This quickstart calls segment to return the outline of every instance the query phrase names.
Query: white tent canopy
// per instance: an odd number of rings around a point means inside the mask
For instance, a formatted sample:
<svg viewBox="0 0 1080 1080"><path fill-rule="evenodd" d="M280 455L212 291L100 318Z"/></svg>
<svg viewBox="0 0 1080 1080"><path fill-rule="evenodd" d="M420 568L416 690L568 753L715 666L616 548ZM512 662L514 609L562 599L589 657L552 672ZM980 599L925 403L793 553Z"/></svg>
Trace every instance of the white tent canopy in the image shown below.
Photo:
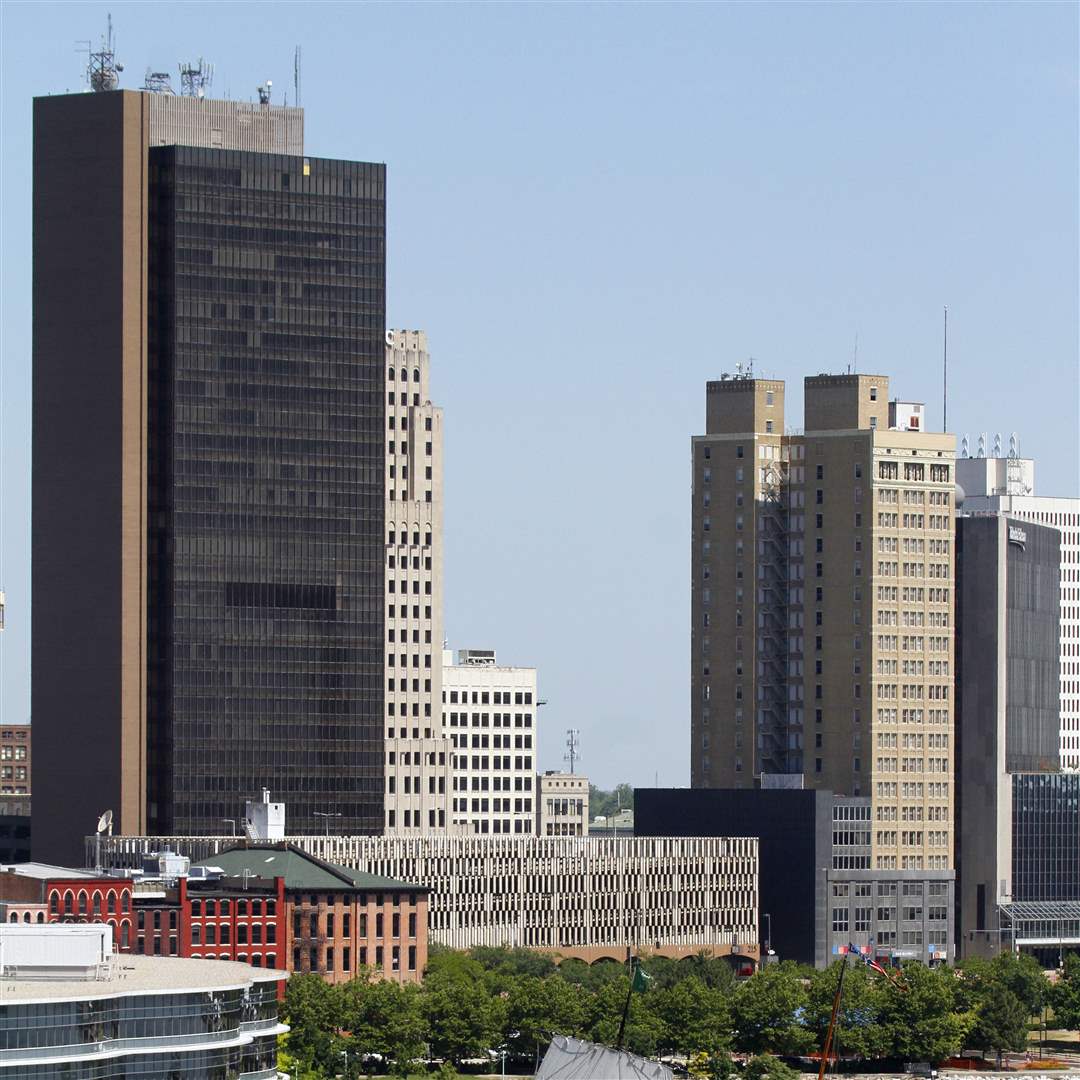
<svg viewBox="0 0 1080 1080"><path fill-rule="evenodd" d="M553 1038L534 1080L673 1080L673 1072L662 1064L619 1050L557 1034Z"/></svg>

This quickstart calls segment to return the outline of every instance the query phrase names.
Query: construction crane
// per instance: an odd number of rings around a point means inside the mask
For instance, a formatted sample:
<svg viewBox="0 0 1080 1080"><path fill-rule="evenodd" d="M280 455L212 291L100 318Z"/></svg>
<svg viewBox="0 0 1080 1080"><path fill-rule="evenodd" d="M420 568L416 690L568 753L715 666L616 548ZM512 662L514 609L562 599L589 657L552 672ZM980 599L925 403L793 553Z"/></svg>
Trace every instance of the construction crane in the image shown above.
<svg viewBox="0 0 1080 1080"><path fill-rule="evenodd" d="M823 1080L832 1054L842 1000L844 980L849 955L845 953L841 964L836 991L834 996L830 1020L822 1050L818 1076L818 1080Z"/></svg>

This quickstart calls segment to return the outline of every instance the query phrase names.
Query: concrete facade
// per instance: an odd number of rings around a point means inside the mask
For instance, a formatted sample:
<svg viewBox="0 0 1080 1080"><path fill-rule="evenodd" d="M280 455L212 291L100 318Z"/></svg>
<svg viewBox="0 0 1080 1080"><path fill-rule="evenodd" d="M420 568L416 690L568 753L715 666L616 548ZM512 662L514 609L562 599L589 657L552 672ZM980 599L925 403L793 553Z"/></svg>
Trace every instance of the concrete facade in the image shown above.
<svg viewBox="0 0 1080 1080"><path fill-rule="evenodd" d="M453 754L443 731L442 692L443 594L443 467L442 412L430 400L430 356L424 331L391 329L386 336L387 453L386 458L386 654L385 833L397 835L444 832L450 824L449 805Z"/></svg>
<svg viewBox="0 0 1080 1080"><path fill-rule="evenodd" d="M693 439L691 781L694 787L753 788L765 774L799 774L806 786L872 800L872 869L941 871L952 868L952 713L954 436L888 428L889 379L879 375L823 375L805 379L805 433L785 434L783 382L739 376L707 384L706 434Z"/></svg>
<svg viewBox="0 0 1080 1080"><path fill-rule="evenodd" d="M413 881L430 889L430 941L461 950L479 946L519 946L592 961L603 958L626 960L628 948L679 958L706 949L727 958L756 960L758 953L758 840L742 837L597 839L523 836L293 837L289 842L320 858L370 873ZM112 837L103 842L103 861L109 867L140 866L143 853L167 847L196 859L210 860L236 842L224 837Z"/></svg>
<svg viewBox="0 0 1080 1080"><path fill-rule="evenodd" d="M443 652L443 729L450 741L453 757L452 823L469 835L534 835L537 821L535 778L538 697L536 668L498 666L494 650L459 650L457 664L450 649Z"/></svg>
<svg viewBox="0 0 1080 1080"><path fill-rule="evenodd" d="M589 782L586 776L557 772L548 772L537 776L538 836L589 836Z"/></svg>

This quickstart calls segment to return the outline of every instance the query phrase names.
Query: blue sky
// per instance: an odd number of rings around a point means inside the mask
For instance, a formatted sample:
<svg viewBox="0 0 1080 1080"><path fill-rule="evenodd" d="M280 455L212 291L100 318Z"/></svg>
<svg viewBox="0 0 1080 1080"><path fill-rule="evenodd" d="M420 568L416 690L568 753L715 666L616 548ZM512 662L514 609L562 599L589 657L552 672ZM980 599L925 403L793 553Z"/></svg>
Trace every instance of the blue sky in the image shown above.
<svg viewBox="0 0 1080 1080"><path fill-rule="evenodd" d="M847 367L858 334L860 370L892 375L893 392L927 402L930 428L941 425L941 307L949 305L950 430L1018 433L1042 494L1078 495L1078 7L1073 4L123 4L112 5L126 87L141 85L143 71L203 55L217 65L212 94L247 99L267 77L292 98L292 49L302 45L307 145L310 154L387 162L389 189L389 325L427 329L433 353L433 395L446 414L446 628L452 647L496 647L502 661L538 666L543 696L540 765L560 766L566 727L582 731L582 768L599 783L688 784L690 436L704 429L704 382L753 355L758 372L789 380L788 424L801 427L801 377ZM29 716L30 98L82 85L76 41L101 35L106 4L0 4L2 335L0 582L8 594L8 627L0 644L0 706L4 722Z"/></svg>

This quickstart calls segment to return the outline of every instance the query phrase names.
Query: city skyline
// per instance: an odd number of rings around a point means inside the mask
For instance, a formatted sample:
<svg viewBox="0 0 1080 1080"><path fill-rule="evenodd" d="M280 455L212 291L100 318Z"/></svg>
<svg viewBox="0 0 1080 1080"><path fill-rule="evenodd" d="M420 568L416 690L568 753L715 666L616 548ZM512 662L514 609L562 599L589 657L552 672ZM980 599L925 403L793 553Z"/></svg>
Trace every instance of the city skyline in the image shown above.
<svg viewBox="0 0 1080 1080"><path fill-rule="evenodd" d="M337 9L345 25L372 42L371 86L394 89L356 119L352 77L332 36L288 5L253 37L239 7L215 7L215 38L207 40L196 4L164 21L158 8L124 7L117 24L127 87L140 85L142 66L167 67L202 52L219 63L213 96L247 97L270 74L289 94L293 42L303 44L310 153L388 162L388 325L426 328L438 360L432 395L446 410L447 635L462 647L496 642L508 662L540 668L548 707L540 768L558 765L564 727L583 729L583 770L598 782L688 784L689 482L686 436L701 429L700 385L754 353L759 373L796 383L805 373L846 370L859 334L858 369L891 371L900 396L926 401L929 430L940 430L941 305L950 305L951 430L1020 432L1022 455L1037 458L1041 495L1076 495L1076 110L1075 9L916 9L714 10L520 9L463 19L446 9ZM0 576L10 607L3 645L0 706L6 723L26 719L28 703L29 97L78 87L80 58L56 43L101 33L104 6L4 6L4 140L3 518ZM595 528L595 490L622 516L618 546ZM1062 402L1073 418L1046 425L1041 398ZM611 461L600 486L582 482L585 464ZM641 218L648 197L664 210ZM630 664L649 676L625 679Z"/></svg>

